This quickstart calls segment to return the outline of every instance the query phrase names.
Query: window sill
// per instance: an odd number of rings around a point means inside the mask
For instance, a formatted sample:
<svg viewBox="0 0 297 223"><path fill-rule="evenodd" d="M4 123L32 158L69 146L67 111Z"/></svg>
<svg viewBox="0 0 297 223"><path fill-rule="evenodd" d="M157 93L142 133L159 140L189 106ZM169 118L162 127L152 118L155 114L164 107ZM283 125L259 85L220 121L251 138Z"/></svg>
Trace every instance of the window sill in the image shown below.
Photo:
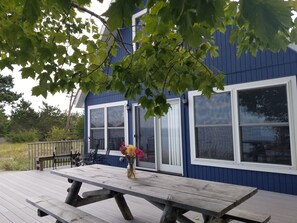
<svg viewBox="0 0 297 223"><path fill-rule="evenodd" d="M197 165L214 167L223 168L236 169L240 170L255 171L262 172L277 173L288 174L297 175L297 171L296 167L292 166L279 165L273 164L258 163L244 162L237 163L233 161L212 160L200 159L195 159L191 161L192 166L193 165Z"/></svg>

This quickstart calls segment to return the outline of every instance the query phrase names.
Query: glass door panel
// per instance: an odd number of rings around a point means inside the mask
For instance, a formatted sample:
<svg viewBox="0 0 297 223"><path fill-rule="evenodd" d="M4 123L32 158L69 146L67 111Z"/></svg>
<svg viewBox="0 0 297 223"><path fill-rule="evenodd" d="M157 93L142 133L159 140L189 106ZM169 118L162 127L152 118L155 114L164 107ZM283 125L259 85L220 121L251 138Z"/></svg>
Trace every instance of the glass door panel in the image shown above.
<svg viewBox="0 0 297 223"><path fill-rule="evenodd" d="M154 118L150 118L146 120L145 121L144 116L146 111L140 107L136 106L138 107L135 107L135 136L134 134L136 145L137 147L143 150L143 151L146 155L145 159L143 159L137 162L137 166L140 167L147 168L156 169L155 160L156 156L155 155L155 135Z"/></svg>
<svg viewBox="0 0 297 223"><path fill-rule="evenodd" d="M160 170L170 172L178 173L182 173L181 152L182 150L180 120L181 115L180 114L180 106L178 101L174 101L176 102L171 102L171 108L167 114L163 117L160 120Z"/></svg>

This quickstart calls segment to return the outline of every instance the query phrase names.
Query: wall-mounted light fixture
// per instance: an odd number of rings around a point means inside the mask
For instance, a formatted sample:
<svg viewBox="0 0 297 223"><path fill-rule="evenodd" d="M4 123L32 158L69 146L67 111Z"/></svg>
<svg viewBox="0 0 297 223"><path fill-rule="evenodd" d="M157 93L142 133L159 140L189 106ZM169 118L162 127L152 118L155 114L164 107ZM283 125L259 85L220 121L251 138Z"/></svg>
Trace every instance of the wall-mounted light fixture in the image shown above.
<svg viewBox="0 0 297 223"><path fill-rule="evenodd" d="M182 97L182 102L184 105L188 105L188 100L185 94L183 94Z"/></svg>

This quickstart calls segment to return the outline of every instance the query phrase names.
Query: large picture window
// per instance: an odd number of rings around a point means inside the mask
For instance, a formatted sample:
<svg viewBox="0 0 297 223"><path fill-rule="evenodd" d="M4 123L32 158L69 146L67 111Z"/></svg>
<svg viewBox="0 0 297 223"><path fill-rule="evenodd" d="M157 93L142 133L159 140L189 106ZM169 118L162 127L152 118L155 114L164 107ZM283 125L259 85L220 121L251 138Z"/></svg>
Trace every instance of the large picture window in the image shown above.
<svg viewBox="0 0 297 223"><path fill-rule="evenodd" d="M122 102L120 103L114 103L92 106L89 107L89 127L90 125L89 131L90 147L95 146L91 144L99 140L104 140L104 149L108 148L111 150L118 151L122 143L126 141L127 129L127 119L126 102Z"/></svg>
<svg viewBox="0 0 297 223"><path fill-rule="evenodd" d="M191 158L193 164L202 164L220 166L220 161L222 166L227 167L236 167L241 168L264 169L276 165L280 167L289 169L296 168L295 150L296 146L295 140L296 136L295 128L296 124L293 117L295 112L296 102L296 77L285 78L234 85L226 86L225 91L216 93L209 99L202 96L196 91L189 92L190 129L191 143Z"/></svg>

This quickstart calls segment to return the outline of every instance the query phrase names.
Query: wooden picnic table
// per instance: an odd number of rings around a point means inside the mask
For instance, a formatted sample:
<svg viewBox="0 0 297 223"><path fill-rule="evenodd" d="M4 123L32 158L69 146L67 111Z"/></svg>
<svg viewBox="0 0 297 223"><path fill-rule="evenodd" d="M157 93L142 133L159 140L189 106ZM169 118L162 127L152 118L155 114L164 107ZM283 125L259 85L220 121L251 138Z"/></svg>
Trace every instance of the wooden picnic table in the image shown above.
<svg viewBox="0 0 297 223"><path fill-rule="evenodd" d="M136 170L136 179L128 179L126 173L126 169L117 167L95 164L95 165L76 167L78 168L52 170L51 173L67 178L72 184L68 191L65 203L69 204L76 207L103 200L114 197L122 213L123 217L127 220L132 220L133 216L127 204L123 195L127 194L143 198L160 208L164 210L160 222L165 223L176 222L177 218L181 222L193 222L182 215L188 211L194 211L202 213L205 218L205 222L211 222L210 219L223 217L226 213L252 196L257 192L257 188L215 182L195 179L144 171ZM83 193L81 197L78 194L82 183L90 184L98 187L98 190Z"/></svg>

